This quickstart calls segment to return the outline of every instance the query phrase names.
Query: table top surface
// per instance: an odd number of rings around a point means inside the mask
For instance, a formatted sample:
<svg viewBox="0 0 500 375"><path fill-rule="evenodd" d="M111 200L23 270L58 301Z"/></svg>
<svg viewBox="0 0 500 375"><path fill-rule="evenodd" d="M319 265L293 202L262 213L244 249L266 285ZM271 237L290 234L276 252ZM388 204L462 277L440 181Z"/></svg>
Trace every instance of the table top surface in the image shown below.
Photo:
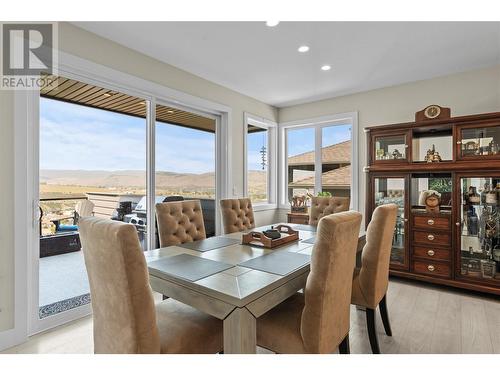
<svg viewBox="0 0 500 375"><path fill-rule="evenodd" d="M274 249L270 249L237 243L207 251L200 251L178 246L172 246L148 251L144 253L147 261L150 277L155 277L204 294L218 299L235 306L244 306L268 292L309 271L310 265L308 261L285 275L257 270L239 265L243 262L277 252L291 252L299 254L312 255L313 243L302 242L313 237L317 234L309 230L299 230L299 241L284 245ZM167 257L173 257L181 254L185 254L231 265L228 268L191 282L188 277L162 272L162 267L158 267L158 260ZM241 240L242 234L250 231L245 231L219 236L221 237L237 239ZM269 229L270 225L253 229L254 232ZM286 224L294 228L296 224ZM365 237L360 233L360 238Z"/></svg>

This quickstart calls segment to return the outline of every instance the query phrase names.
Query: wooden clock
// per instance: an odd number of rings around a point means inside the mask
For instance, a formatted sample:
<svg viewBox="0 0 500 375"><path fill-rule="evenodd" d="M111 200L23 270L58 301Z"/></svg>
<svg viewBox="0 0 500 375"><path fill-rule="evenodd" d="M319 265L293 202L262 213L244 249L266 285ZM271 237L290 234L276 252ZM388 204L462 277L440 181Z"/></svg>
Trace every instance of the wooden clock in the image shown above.
<svg viewBox="0 0 500 375"><path fill-rule="evenodd" d="M451 117L451 113L450 108L442 107L438 105L430 105L415 114L415 121L417 122L429 120L442 119L447 119Z"/></svg>

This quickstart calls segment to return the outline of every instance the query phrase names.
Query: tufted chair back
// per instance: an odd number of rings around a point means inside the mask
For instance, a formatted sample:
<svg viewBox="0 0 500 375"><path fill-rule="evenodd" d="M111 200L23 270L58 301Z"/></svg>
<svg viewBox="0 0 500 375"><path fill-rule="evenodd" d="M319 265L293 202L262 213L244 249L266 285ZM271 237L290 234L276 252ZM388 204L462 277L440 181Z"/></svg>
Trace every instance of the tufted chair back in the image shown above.
<svg viewBox="0 0 500 375"><path fill-rule="evenodd" d="M352 280L355 264L356 252L362 215L355 210L324 216L319 222L317 234L311 257L311 266L304 291L305 297L305 304L301 319L301 333L306 353L333 353L339 344L349 332L350 322L350 311Z"/></svg>
<svg viewBox="0 0 500 375"><path fill-rule="evenodd" d="M94 217L82 217L79 221L79 231L85 263L89 281L93 315L94 349L95 353L160 353L160 341L156 318L156 313L153 295L149 282L148 272L144 255L140 245L136 229L133 225L107 219Z"/></svg>
<svg viewBox="0 0 500 375"><path fill-rule="evenodd" d="M255 228L255 224L253 210L251 200L248 198L243 198L239 199L222 199L220 202L225 234L233 233Z"/></svg>
<svg viewBox="0 0 500 375"><path fill-rule="evenodd" d="M156 212L160 244L161 247L165 247L205 239L206 235L201 205L199 200L187 200L183 201L160 203L156 204Z"/></svg>
<svg viewBox="0 0 500 375"><path fill-rule="evenodd" d="M309 223L311 225L318 225L319 220L324 216L349 210L350 201L350 197L312 197L311 204Z"/></svg>

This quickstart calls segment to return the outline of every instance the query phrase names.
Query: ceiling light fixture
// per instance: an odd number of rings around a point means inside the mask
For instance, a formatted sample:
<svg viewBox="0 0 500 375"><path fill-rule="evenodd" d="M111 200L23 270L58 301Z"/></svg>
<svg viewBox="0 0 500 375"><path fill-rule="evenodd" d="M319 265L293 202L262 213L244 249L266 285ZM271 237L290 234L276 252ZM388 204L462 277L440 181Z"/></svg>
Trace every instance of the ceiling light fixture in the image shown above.
<svg viewBox="0 0 500 375"><path fill-rule="evenodd" d="M168 110L167 113L172 114L175 112L172 110Z"/></svg>
<svg viewBox="0 0 500 375"><path fill-rule="evenodd" d="M304 46L300 46L298 49L298 52L303 53L307 52L309 51L309 47L305 45L302 45Z"/></svg>
<svg viewBox="0 0 500 375"><path fill-rule="evenodd" d="M331 66L329 65L323 65L321 68L321 70L325 71L329 71L331 68Z"/></svg>
<svg viewBox="0 0 500 375"><path fill-rule="evenodd" d="M266 25L269 27L273 27L277 26L280 22L281 21L266 21Z"/></svg>
<svg viewBox="0 0 500 375"><path fill-rule="evenodd" d="M110 97L113 95L110 93L104 93L103 96L106 97Z"/></svg>

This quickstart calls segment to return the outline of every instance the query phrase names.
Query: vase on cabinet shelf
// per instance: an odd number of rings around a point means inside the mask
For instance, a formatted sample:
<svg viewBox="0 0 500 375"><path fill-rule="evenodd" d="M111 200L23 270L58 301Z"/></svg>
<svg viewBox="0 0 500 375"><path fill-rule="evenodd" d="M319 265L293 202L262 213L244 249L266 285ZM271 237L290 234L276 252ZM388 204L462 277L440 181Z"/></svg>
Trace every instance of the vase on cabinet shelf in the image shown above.
<svg viewBox="0 0 500 375"><path fill-rule="evenodd" d="M470 236L477 236L478 234L478 218L475 209L471 205L467 214L467 235Z"/></svg>

